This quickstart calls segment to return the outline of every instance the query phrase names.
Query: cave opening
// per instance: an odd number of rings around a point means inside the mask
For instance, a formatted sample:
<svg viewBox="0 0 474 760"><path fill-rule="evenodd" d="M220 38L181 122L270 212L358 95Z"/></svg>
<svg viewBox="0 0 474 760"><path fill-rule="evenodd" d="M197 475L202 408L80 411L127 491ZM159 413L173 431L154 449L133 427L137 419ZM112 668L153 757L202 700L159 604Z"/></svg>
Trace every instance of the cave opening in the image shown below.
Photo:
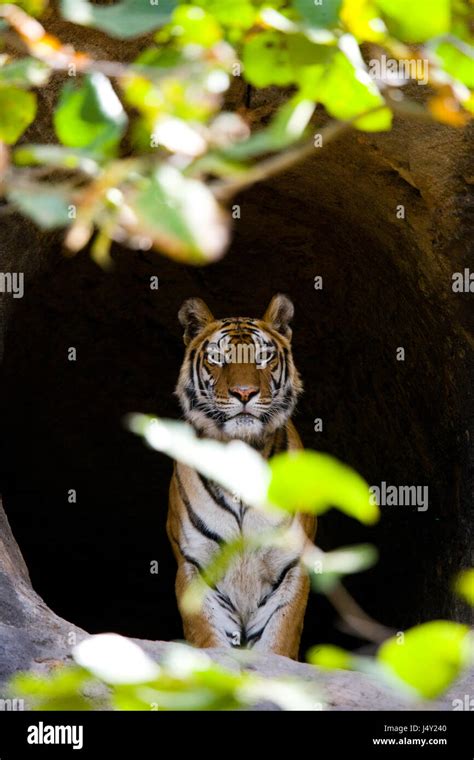
<svg viewBox="0 0 474 760"><path fill-rule="evenodd" d="M382 506L382 522L370 529L332 510L320 519L316 541L324 550L369 541L380 550L378 566L348 579L347 585L359 603L382 623L397 630L428 618L452 615L452 596L446 581L458 570L463 551L461 520L456 519L462 487L462 461L457 423L464 392L450 368L458 344L442 296L426 285L431 273L422 267L423 247L416 229L399 223L395 202L408 193L412 206L423 203L417 191L380 166L358 184L347 179L358 176L355 164L338 160L330 150L324 162L310 162L275 180L255 187L237 198L241 218L235 221L233 245L223 261L205 268L184 267L151 253L135 253L116 248L113 272L102 272L85 253L69 260L53 249L46 269L27 283L23 300L15 304L5 345L3 423L3 494L9 521L28 565L34 588L56 613L91 632L111 630L139 638L172 640L182 635L174 594L175 565L164 528L172 462L148 449L123 427L123 416L134 410L177 418L180 414L173 392L183 354L182 336L176 315L184 298L201 296L217 316L261 316L274 292L285 292L294 300L296 312L293 327L294 356L306 388L294 420L306 447L328 452L357 469L372 484L429 487L429 509L421 510L414 505ZM311 594L302 648L322 640L353 647L361 643L337 627L335 614L322 596ZM159 277L159 290L150 289L150 277ZM67 359L71 347L76 350L76 361Z"/></svg>

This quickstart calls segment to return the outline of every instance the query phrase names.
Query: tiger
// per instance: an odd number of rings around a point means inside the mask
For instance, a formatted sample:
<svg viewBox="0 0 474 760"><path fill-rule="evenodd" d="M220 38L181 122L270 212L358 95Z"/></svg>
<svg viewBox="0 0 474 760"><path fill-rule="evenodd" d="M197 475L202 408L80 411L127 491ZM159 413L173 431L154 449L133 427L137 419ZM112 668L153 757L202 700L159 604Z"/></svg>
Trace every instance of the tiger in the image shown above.
<svg viewBox="0 0 474 760"><path fill-rule="evenodd" d="M167 531L177 563L176 595L186 641L197 647L243 648L274 653L297 659L309 589L309 579L300 562L301 550L267 545L240 552L216 584L207 588L204 602L199 612L190 613L181 602L190 583L203 571L220 547L240 537L245 538L276 527L291 527L295 520L305 541L314 539L316 524L313 516L305 514L267 513L244 504L218 484L183 463L175 462L170 486ZM244 317L215 319L205 302L198 298L190 298L183 303L178 315L184 334L185 354L175 391L185 419L199 436L225 442L237 439L249 444L267 460L280 452L302 449L302 443L291 418L303 386L292 356L290 324L294 314L293 304L287 296L279 293L272 298L262 319Z"/></svg>

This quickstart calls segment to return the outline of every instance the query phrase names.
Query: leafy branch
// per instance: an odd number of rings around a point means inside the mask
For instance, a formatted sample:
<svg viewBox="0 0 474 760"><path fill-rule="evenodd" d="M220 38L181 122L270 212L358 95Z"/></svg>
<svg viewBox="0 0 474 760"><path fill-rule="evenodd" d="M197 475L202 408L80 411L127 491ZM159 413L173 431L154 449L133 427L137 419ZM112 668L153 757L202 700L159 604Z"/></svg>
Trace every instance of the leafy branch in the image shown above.
<svg viewBox="0 0 474 760"><path fill-rule="evenodd" d="M97 6L85 0L61 0L61 12L67 21L95 28L120 40L154 32L154 41L133 61L98 60L49 34L37 18L47 6L46 0L23 0L17 3L0 3L1 34L7 51L0 56L0 116L1 192L9 207L31 217L42 229L68 228L64 244L72 253L89 244L92 256L104 267L110 262L109 248L114 241L132 248L153 249L184 262L202 264L222 257L230 240L231 221L226 205L241 190L293 167L351 128L372 132L390 130L393 116L427 119L461 127L474 109L471 34L467 3L462 0L420 0L415 7L403 0L327 0L318 6L311 0L198 0L188 3L177 0L162 0L156 5L135 0L123 0L111 6ZM254 88L284 87L288 97L266 126L254 130L252 113L243 107L235 112L225 110L226 94L237 76ZM67 75L51 116L58 143L45 145L26 142L37 115L37 88L49 87L53 71ZM427 85L424 99L411 100L404 87L409 80ZM317 126L316 107L323 108L330 120L322 127ZM385 70L387 59L400 73Z"/></svg>

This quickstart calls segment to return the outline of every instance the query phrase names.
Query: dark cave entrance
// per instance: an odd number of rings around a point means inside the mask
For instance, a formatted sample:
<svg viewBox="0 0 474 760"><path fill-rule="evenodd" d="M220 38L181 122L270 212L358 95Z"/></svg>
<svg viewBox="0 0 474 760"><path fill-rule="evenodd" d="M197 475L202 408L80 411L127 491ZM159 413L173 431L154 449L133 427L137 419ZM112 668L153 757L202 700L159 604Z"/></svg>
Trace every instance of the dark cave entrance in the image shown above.
<svg viewBox="0 0 474 760"><path fill-rule="evenodd" d="M418 254L416 236L401 230L376 199L388 177L368 177L357 193L342 183L336 166L330 186L308 166L272 183L258 186L240 198L241 220L236 222L234 243L224 261L204 269L185 268L155 255L116 250L114 272L105 274L85 254L68 261L52 251L49 269L28 284L23 302L16 304L7 337L3 373L4 502L13 531L24 554L35 589L55 612L91 632L109 630L149 639L180 638L181 629L174 596L175 566L164 529L171 461L147 449L122 427L123 415L134 410L175 417L180 414L172 393L182 357L181 331L176 316L182 301L193 294L204 298L216 315L261 314L275 291L287 292L295 301L294 354L306 388L295 421L306 447L327 451L356 468L372 484L429 486L429 509L422 512L414 506L384 506L382 523L369 529L333 511L320 519L317 541L323 550L365 541L376 544L382 557L374 569L351 578L347 585L367 611L396 630L426 619L454 614L449 578L457 572L469 545L463 525L465 443L459 421L465 390L454 360L459 349L445 302L431 289L414 263ZM302 648L321 640L352 646L358 643L334 627L335 615L322 596L311 595ZM150 276L159 276L159 291L149 290ZM77 361L66 359L69 347L77 348ZM314 419L323 419L323 431L314 432ZM323 290L315 290L314 277L323 277ZM405 361L396 361L398 347L405 348ZM150 563L159 561L159 574L150 573ZM71 488L77 492L75 504L67 500Z"/></svg>

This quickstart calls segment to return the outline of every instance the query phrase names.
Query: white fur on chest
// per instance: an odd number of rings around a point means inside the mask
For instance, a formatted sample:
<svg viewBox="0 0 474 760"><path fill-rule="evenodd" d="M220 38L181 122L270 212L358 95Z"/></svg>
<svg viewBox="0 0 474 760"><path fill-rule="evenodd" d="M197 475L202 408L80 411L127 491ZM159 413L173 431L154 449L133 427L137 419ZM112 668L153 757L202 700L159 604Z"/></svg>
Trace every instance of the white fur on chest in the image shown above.
<svg viewBox="0 0 474 760"><path fill-rule="evenodd" d="M180 545L202 568L206 566L219 549L219 544L214 537L218 537L226 544L240 537L254 539L260 534L269 533L272 529L291 523L291 518L274 514L267 514L253 508L244 506L228 492L212 492L213 484L206 486L196 471L185 465L177 464L176 473L182 485L182 499L186 498L195 516L202 520L207 530L214 538L207 537L194 525L184 504L181 513L183 517L180 527ZM228 570L218 582L218 588L228 596L244 617L255 615L260 602L271 590L282 571L295 557L295 552L269 545L259 548L245 550L234 558Z"/></svg>

